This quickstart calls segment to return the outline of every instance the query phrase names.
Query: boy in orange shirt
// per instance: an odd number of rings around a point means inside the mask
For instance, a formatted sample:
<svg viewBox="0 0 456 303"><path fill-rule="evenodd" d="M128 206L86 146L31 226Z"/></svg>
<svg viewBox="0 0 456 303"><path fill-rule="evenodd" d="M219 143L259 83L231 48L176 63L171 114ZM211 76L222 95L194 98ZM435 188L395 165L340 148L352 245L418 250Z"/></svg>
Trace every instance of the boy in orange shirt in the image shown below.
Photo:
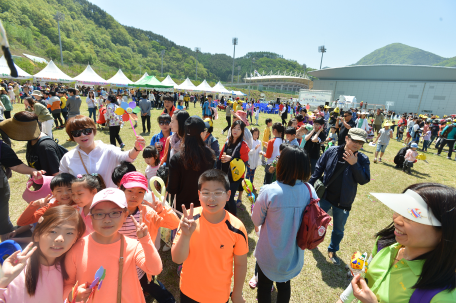
<svg viewBox="0 0 456 303"><path fill-rule="evenodd" d="M180 303L224 303L230 301L231 279L233 275L233 259L234 261L234 285L231 297L232 303L245 303L242 293L242 289L247 270L247 264L248 242L246 229L240 220L225 210L225 205L230 197L230 185L227 175L220 170L212 169L203 173L198 180L200 207L193 209L192 203L188 212L182 204L183 215L172 249L172 258L175 263L179 264L183 263L182 271L180 277Z"/></svg>

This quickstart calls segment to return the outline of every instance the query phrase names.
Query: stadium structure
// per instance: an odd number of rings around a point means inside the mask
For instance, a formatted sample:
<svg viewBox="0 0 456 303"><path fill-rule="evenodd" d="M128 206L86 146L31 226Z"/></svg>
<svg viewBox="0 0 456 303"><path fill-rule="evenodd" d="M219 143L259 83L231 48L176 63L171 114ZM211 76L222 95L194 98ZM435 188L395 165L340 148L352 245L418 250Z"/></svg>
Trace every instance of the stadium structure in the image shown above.
<svg viewBox="0 0 456 303"><path fill-rule="evenodd" d="M279 71L275 73L271 72L267 74L262 75L255 70L253 75L252 73L250 77L246 74L244 78L243 77L244 82L234 83L233 86L245 88L249 86L261 91L264 90L287 91L289 92L298 93L300 89L312 89L313 83L307 75L303 73L291 72L281 72Z"/></svg>
<svg viewBox="0 0 456 303"><path fill-rule="evenodd" d="M390 104L389 108L399 113L408 112L434 114L441 116L445 114L456 114L456 68L432 66L402 65L371 65L367 66L351 66L318 70L309 72L311 76L319 78L313 82L313 90L333 90L333 101L341 95L355 96L358 102L362 101L369 104L385 105Z"/></svg>

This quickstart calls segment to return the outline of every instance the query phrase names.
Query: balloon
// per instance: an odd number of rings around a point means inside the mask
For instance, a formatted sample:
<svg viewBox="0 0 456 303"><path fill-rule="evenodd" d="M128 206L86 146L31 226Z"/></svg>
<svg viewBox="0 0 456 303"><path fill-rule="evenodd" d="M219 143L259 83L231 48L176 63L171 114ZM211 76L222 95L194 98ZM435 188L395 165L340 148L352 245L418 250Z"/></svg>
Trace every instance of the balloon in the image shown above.
<svg viewBox="0 0 456 303"><path fill-rule="evenodd" d="M233 181L237 181L244 175L245 169L245 164L242 159L233 159L230 163L230 168L232 175L232 177Z"/></svg>
<svg viewBox="0 0 456 303"><path fill-rule="evenodd" d="M154 193L155 196L161 200L162 200L166 192L166 190L164 182L160 177L156 176L155 176L150 179L149 184L150 187ZM161 194L160 192L159 194L154 185L155 180L156 181L161 185Z"/></svg>

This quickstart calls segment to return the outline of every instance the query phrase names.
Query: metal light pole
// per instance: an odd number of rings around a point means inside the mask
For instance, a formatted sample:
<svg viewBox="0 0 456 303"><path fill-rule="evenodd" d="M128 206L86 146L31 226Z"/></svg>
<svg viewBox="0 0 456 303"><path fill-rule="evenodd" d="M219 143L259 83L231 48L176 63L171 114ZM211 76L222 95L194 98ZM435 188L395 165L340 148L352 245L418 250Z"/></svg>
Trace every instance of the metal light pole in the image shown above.
<svg viewBox="0 0 456 303"><path fill-rule="evenodd" d="M163 58L165 51L166 50L162 50L161 53L161 77L163 77Z"/></svg>
<svg viewBox="0 0 456 303"><path fill-rule="evenodd" d="M250 74L249 78L250 77L249 92L249 101L250 99L250 91L251 77L252 79L251 73L253 65L254 64L256 59L254 57L251 62Z"/></svg>
<svg viewBox="0 0 456 303"><path fill-rule="evenodd" d="M239 85L240 78L240 74L241 66L239 66L237 67L238 71L238 83Z"/></svg>
<svg viewBox="0 0 456 303"><path fill-rule="evenodd" d="M237 39L236 37L232 39L232 43L234 47L233 54L233 58L232 73L232 77L231 81L233 85L234 72L235 56L235 46L238 45L238 37Z"/></svg>
<svg viewBox="0 0 456 303"><path fill-rule="evenodd" d="M54 14L54 18L58 23L58 29L59 41L60 49L61 63L63 67L63 63L62 46L61 40L60 27L60 21L64 21L65 16L64 14L60 12L56 12L55 16Z"/></svg>
<svg viewBox="0 0 456 303"><path fill-rule="evenodd" d="M320 70L322 66L322 62L323 56L324 54L327 50L324 45L323 46L319 46L318 51L322 53L320 68Z"/></svg>
<svg viewBox="0 0 456 303"><path fill-rule="evenodd" d="M307 68L306 64L303 64L302 66L304 70L304 77L306 74L306 68Z"/></svg>
<svg viewBox="0 0 456 303"><path fill-rule="evenodd" d="M197 58L198 54L201 50L201 48L199 47L195 47L196 57L196 77L195 81L197 81L197 72L198 62Z"/></svg>

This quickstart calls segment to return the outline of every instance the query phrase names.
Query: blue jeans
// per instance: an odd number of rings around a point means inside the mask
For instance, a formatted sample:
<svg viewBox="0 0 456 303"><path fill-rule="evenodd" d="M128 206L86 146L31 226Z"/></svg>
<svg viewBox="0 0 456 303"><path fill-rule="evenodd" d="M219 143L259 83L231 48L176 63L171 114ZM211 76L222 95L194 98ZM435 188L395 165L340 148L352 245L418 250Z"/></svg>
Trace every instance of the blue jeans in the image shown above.
<svg viewBox="0 0 456 303"><path fill-rule="evenodd" d="M93 108L88 108L89 114L89 118L92 118L93 115L93 120L94 120L96 124L96 109L95 107Z"/></svg>
<svg viewBox="0 0 456 303"><path fill-rule="evenodd" d="M339 245L343 238L344 234L344 228L347 221L349 215L349 211L339 208L333 205L329 202L321 198L319 202L321 208L327 213L332 207L333 215L333 230L331 236L331 240L330 244L328 248L328 252L335 252L339 251Z"/></svg>
<svg viewBox="0 0 456 303"><path fill-rule="evenodd" d="M245 179L246 179L250 180L252 184L253 184L256 168L255 169L251 169L250 167L251 166L247 164L246 166L247 170L247 173Z"/></svg>

